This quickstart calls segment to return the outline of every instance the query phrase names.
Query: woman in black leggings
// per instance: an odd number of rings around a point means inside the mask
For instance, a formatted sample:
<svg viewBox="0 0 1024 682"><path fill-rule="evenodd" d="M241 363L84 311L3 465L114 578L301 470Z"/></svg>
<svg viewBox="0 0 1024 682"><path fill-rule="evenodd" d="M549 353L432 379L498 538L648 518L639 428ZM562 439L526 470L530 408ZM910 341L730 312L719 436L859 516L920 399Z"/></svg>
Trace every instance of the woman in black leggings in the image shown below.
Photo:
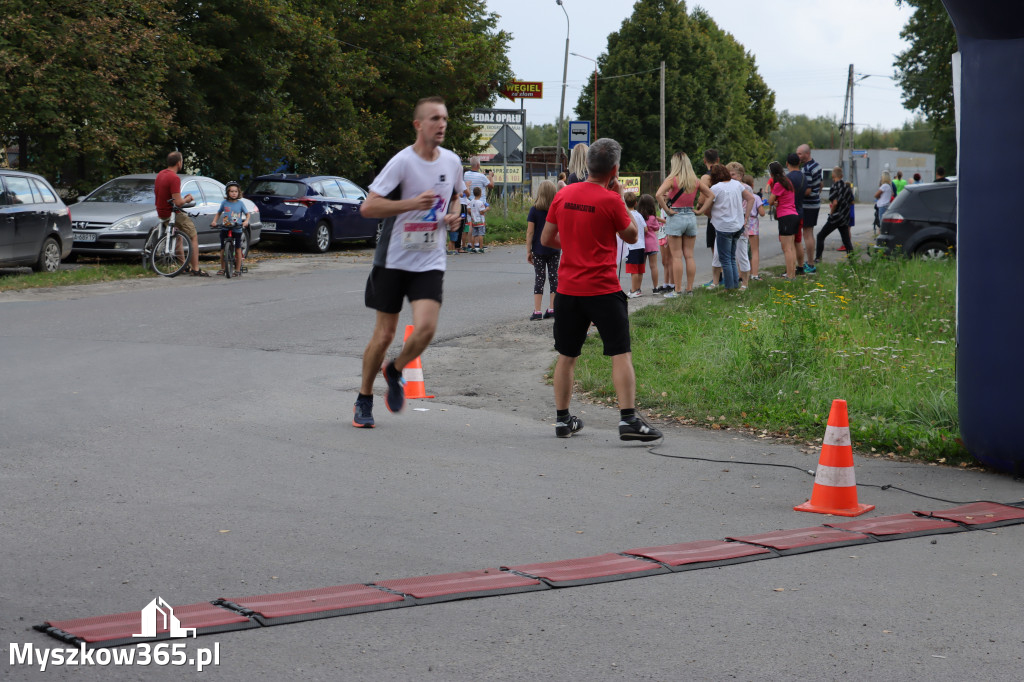
<svg viewBox="0 0 1024 682"><path fill-rule="evenodd" d="M538 187L537 195L528 215L527 232L527 261L533 265L535 270L534 297L534 310L529 319L538 320L555 317L553 306L557 283L557 275L560 258L560 250L541 245L540 239L546 220L547 213L556 191L555 183L545 179ZM549 282L549 305L545 313L541 311L545 279Z"/></svg>

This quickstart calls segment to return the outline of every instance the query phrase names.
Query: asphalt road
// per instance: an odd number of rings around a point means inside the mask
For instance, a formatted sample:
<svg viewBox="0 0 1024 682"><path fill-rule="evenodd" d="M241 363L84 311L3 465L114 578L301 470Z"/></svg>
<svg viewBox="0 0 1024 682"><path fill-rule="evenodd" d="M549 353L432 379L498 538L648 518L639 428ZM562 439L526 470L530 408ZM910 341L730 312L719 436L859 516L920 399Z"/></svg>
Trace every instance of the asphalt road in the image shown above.
<svg viewBox="0 0 1024 682"><path fill-rule="evenodd" d="M516 246L451 259L439 337L423 357L428 392L438 395L395 416L378 407L376 430L355 430L349 424L362 352L374 319L361 302L369 258L365 251L267 261L239 280L177 278L0 294L0 362L5 390L0 398L0 641L4 679L120 679L192 677L184 668L52 668L44 673L9 662L12 645L63 646L29 627L42 622L139 610L157 595L174 604L583 557L647 546L815 526L834 519L791 510L811 493L812 479L799 471L741 463L776 463L814 469L818 455L809 449L740 435L672 426L657 453L722 460L709 462L666 458L617 441L614 410L580 405L587 428L570 441L553 438L551 390L542 377L552 359L549 322L528 322L533 271ZM836 549L731 566L602 584L369 613L187 640L190 649L220 644L220 664L201 673L206 679L389 680L619 680L722 679L1019 680L1024 666L1024 624L1020 617L1024 525ZM1024 484L1001 475L857 456L857 482L898 487L951 501L1024 500ZM861 488L860 500L877 506L871 517L954 506L892 489ZM768 264L778 261L776 240L763 238Z"/></svg>

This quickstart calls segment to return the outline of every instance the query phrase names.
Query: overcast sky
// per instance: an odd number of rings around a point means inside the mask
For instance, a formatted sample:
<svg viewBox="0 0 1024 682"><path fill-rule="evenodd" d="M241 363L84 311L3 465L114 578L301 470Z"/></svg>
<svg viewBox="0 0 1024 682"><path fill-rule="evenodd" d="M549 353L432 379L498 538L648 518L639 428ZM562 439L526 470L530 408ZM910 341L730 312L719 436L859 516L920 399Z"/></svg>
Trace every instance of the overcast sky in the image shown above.
<svg viewBox="0 0 1024 682"><path fill-rule="evenodd" d="M913 116L902 107L899 86L892 80L894 55L907 48L898 35L912 12L908 7L897 8L894 0L860 0L855 3L842 0L708 0L687 3L688 10L702 5L716 22L755 56L759 73L776 95L776 110L811 116L830 115L842 118L848 68L852 62L856 75L871 74L855 87L855 122L860 130L868 126L898 127ZM540 100L524 100L529 124L555 123L559 112L568 13L570 51L596 59L607 50L607 36L619 30L623 21L632 14L633 0L564 0L565 14L554 0L485 0L488 10L500 16L499 28L513 35L509 53L512 70L519 80L544 82L544 97ZM570 119L580 93L594 69L594 62L569 54L565 114ZM517 103L499 97L497 107L519 108ZM600 91L605 81L598 81L598 120L600 124Z"/></svg>

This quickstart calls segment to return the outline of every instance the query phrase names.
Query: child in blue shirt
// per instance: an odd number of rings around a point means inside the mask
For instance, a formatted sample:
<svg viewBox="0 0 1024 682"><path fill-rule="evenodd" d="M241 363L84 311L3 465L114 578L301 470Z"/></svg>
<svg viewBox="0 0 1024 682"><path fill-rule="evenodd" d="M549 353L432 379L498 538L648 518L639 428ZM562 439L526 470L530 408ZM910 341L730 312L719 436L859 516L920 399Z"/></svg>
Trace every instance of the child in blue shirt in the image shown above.
<svg viewBox="0 0 1024 682"><path fill-rule="evenodd" d="M243 230L249 226L249 213L241 197L240 186L235 182L229 182L226 186L226 198L221 203L210 227L216 227L220 222L221 262L221 270L216 274L223 275L226 268L224 251L229 231L233 232L232 238L236 252L236 270L233 274L237 277L241 275L243 262L242 241Z"/></svg>

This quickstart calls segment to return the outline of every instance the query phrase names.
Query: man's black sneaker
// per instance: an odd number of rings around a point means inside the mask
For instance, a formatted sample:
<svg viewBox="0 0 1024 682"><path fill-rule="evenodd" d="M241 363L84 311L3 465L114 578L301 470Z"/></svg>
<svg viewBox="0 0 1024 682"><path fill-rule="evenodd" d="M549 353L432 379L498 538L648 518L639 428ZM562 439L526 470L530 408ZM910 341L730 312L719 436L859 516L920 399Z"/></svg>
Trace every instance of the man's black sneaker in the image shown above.
<svg viewBox="0 0 1024 682"><path fill-rule="evenodd" d="M556 436L560 438L568 438L582 429L584 424L581 419L573 415L569 415L566 419L557 421L555 425Z"/></svg>
<svg viewBox="0 0 1024 682"><path fill-rule="evenodd" d="M353 411L354 415L352 425L357 428L374 428L375 424L372 414L372 400L358 397L354 405Z"/></svg>
<svg viewBox="0 0 1024 682"><path fill-rule="evenodd" d="M405 381L400 371L396 369L393 362L383 365L381 370L387 384L387 391L385 400L385 404L388 410L393 413L397 413L401 412L405 405L404 385Z"/></svg>
<svg viewBox="0 0 1024 682"><path fill-rule="evenodd" d="M622 420L619 423L620 440L627 441L650 441L657 440L663 437L662 432L649 424L641 417L638 415L628 421Z"/></svg>

